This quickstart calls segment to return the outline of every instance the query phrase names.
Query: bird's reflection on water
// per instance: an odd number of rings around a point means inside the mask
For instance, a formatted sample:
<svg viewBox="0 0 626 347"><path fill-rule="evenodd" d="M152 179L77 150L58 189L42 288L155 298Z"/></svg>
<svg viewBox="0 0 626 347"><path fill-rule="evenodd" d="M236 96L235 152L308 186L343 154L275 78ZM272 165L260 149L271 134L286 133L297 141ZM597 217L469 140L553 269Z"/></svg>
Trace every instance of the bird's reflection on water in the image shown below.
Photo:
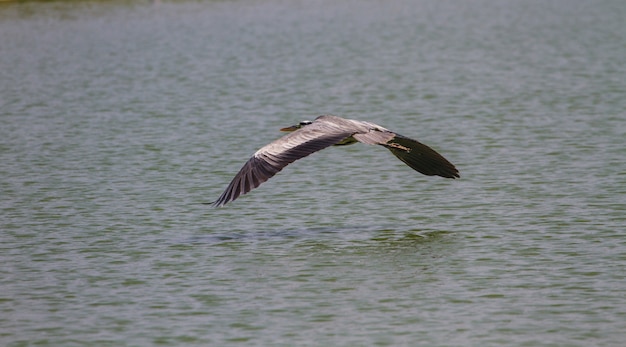
<svg viewBox="0 0 626 347"><path fill-rule="evenodd" d="M450 242L454 237L455 233L450 231L436 230L421 230L417 229L401 230L390 228L383 228L354 226L334 227L323 227L291 229L287 230L220 232L197 235L185 240L189 243L194 243L215 245L227 243L234 243L279 242L310 243L322 244L332 242L335 247L382 246L403 246L425 244L440 242Z"/></svg>

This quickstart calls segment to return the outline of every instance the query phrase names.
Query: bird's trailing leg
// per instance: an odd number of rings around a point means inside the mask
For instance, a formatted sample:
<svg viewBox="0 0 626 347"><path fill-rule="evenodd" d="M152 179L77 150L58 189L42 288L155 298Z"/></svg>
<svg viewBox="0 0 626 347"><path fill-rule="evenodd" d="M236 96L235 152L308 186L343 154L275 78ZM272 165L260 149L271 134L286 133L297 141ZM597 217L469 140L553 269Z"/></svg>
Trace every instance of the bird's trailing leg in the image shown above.
<svg viewBox="0 0 626 347"><path fill-rule="evenodd" d="M407 152L407 153L411 151L411 148L403 146L397 143L393 142L385 144L387 145L385 146L388 147L399 149Z"/></svg>

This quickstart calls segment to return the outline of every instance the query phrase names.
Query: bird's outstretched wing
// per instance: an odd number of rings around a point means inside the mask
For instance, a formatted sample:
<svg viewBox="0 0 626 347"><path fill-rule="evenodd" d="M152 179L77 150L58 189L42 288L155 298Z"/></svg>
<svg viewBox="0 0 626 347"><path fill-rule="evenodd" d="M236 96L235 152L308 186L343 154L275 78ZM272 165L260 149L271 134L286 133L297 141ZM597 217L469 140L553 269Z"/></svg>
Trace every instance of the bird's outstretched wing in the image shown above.
<svg viewBox="0 0 626 347"><path fill-rule="evenodd" d="M297 160L335 144L352 135L353 130L339 127L324 121L324 117L318 117L313 123L280 138L261 148L250 158L236 175L222 194L212 205L216 207L222 206L249 192L276 174L289 164Z"/></svg>
<svg viewBox="0 0 626 347"><path fill-rule="evenodd" d="M365 122L360 122L368 127L369 131L357 133L352 136L361 143L381 145L387 148L399 159L413 169L425 175L431 176L435 175L447 178L460 178L459 173L455 166L437 152L428 146L417 141L394 132L373 123Z"/></svg>
<svg viewBox="0 0 626 347"><path fill-rule="evenodd" d="M394 137L382 145L389 149L396 157L413 169L425 175L431 176L435 175L447 178L460 178L459 173L455 166L437 152L428 146L410 138L397 134Z"/></svg>

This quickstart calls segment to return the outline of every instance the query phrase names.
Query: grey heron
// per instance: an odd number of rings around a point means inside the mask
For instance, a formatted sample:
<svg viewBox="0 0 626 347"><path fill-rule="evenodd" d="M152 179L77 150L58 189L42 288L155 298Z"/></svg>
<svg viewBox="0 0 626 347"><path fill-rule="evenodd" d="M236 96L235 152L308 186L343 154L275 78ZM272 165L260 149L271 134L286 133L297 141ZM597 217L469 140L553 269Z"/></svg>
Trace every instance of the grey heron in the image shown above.
<svg viewBox="0 0 626 347"><path fill-rule="evenodd" d="M426 145L370 122L346 119L331 115L321 115L313 121L304 121L292 126L279 130L291 132L261 148L249 159L235 176L226 189L217 200L211 203L215 207L220 207L249 192L276 174L289 164L332 145L347 145L359 142L372 145L380 145L387 148L399 159L413 169L425 175L431 176L435 175L452 179L460 177L458 171L454 165L434 150Z"/></svg>

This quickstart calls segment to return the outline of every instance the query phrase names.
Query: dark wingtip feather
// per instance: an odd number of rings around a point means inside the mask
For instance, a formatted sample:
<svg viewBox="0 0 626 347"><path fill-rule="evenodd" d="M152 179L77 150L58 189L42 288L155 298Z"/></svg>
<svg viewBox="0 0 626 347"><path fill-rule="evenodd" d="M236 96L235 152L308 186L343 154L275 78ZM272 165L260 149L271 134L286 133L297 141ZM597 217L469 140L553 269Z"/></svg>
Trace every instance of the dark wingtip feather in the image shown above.
<svg viewBox="0 0 626 347"><path fill-rule="evenodd" d="M211 202L203 202L199 204L206 205L210 205L210 207L215 208L221 207L224 205L222 204L218 204L218 200Z"/></svg>
<svg viewBox="0 0 626 347"><path fill-rule="evenodd" d="M457 168L440 154L428 146L417 141L400 135L397 135L385 145L392 153L411 168L425 175L434 176L434 175L446 178L461 178Z"/></svg>
<svg viewBox="0 0 626 347"><path fill-rule="evenodd" d="M282 167L277 167L272 165L263 159L255 156L249 159L235 176L221 196L215 201L209 204L216 208L221 207L256 188L262 183L266 181L282 170Z"/></svg>

